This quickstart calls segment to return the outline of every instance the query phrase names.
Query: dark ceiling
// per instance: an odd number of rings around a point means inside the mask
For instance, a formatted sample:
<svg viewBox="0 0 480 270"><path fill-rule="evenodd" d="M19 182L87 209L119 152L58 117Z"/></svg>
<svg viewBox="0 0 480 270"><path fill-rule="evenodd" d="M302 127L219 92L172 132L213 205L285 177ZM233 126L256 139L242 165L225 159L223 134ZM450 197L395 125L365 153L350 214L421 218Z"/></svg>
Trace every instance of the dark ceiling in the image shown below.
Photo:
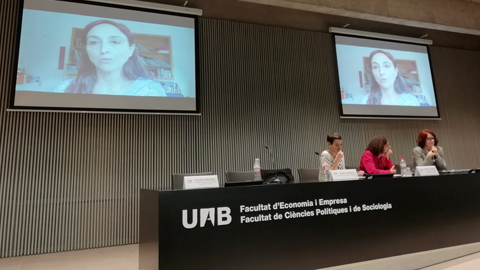
<svg viewBox="0 0 480 270"><path fill-rule="evenodd" d="M187 7L198 8L203 10L203 17L208 18L265 25L321 32L328 32L328 27L341 27L348 23L350 29L360 30L412 37L418 37L428 34L427 38L433 40L435 46L447 47L470 50L480 51L480 36L471 35L411 27L396 24L392 24L351 18L290 9L243 2L235 0L192 0L187 3ZM183 6L185 0L149 0L145 2L153 2L179 6Z"/></svg>

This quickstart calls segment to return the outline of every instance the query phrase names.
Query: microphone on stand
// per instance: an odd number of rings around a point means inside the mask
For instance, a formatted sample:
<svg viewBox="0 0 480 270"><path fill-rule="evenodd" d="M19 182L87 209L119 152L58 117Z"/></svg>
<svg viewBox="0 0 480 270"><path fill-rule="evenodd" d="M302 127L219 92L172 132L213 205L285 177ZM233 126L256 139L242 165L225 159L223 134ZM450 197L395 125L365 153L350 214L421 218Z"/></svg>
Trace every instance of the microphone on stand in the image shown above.
<svg viewBox="0 0 480 270"><path fill-rule="evenodd" d="M314 154L315 152L315 155L319 156L320 155L318 151L317 153L315 150Z"/></svg>
<svg viewBox="0 0 480 270"><path fill-rule="evenodd" d="M270 157L272 161L274 169L275 174L275 178L273 179L273 183L280 184L283 182L279 179L278 180L277 169L276 163L271 149L270 147L269 149L269 147L265 145L265 148L269 151Z"/></svg>

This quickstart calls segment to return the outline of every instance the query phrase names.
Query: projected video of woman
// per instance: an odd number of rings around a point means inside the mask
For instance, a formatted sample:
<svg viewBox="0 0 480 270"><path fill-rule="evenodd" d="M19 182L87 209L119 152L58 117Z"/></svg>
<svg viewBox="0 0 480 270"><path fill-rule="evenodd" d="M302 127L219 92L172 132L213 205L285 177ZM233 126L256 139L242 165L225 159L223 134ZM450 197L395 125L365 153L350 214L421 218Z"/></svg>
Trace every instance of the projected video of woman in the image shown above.
<svg viewBox="0 0 480 270"><path fill-rule="evenodd" d="M173 113L178 112L197 113L198 104L197 95L198 80L197 69L198 64L197 51L197 17L178 14L169 14L147 8L139 9L113 4L107 6L93 2L83 3L72 1L24 0L20 38L18 49L17 62L18 67L12 107L21 109L32 108L43 110L92 111L150 113Z"/></svg>
<svg viewBox="0 0 480 270"><path fill-rule="evenodd" d="M380 50L374 50L369 57L369 63L371 72L373 77L370 94L366 95L362 101L361 104L380 105L414 106L420 106L418 99L413 95L409 93L409 91L399 73L399 69L394 58L390 53Z"/></svg>
<svg viewBox="0 0 480 270"><path fill-rule="evenodd" d="M428 47L423 45L358 37L336 35L335 42L339 83L340 100L342 111L342 116L349 117L394 117L419 118L423 117L434 118L439 116L429 58Z"/></svg>
<svg viewBox="0 0 480 270"><path fill-rule="evenodd" d="M56 87L55 92L90 94L124 95L135 96L166 96L165 90L161 84L147 78L147 74L139 59L138 50L135 45L132 32L125 25L108 20L97 20L90 23L84 28L81 40L81 44L85 50L81 57L77 76L72 80L65 81Z"/></svg>

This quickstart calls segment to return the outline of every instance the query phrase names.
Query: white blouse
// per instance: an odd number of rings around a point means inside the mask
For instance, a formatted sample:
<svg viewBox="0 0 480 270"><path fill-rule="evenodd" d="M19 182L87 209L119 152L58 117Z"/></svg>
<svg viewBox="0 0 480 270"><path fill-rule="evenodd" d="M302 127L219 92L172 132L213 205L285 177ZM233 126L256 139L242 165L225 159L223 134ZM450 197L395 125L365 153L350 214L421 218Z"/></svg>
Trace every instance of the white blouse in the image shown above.
<svg viewBox="0 0 480 270"><path fill-rule="evenodd" d="M325 181L324 176L322 172L322 158L326 159L328 163L330 166L331 168L334 164L334 158L328 150L324 150L320 155L320 166L319 175L318 177L319 181ZM344 158L343 156L337 166L337 170L344 170L345 168L345 163Z"/></svg>

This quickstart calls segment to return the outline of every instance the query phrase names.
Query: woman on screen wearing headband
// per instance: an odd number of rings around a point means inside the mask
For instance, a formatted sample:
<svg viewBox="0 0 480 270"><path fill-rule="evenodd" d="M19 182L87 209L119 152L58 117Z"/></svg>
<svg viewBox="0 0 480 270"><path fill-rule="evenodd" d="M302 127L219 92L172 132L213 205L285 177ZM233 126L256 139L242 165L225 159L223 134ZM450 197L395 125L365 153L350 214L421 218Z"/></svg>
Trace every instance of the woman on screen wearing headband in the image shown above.
<svg viewBox="0 0 480 270"><path fill-rule="evenodd" d="M436 166L437 170L446 170L447 168L446 163L444 159L444 153L442 147L437 146L438 140L434 132L427 129L423 129L419 134L417 138L417 144L418 146L413 149L413 159L416 166L428 166L432 165Z"/></svg>
<svg viewBox="0 0 480 270"><path fill-rule="evenodd" d="M380 50L375 50L370 54L369 59L370 69L373 76L373 80L371 80L371 92L362 99L362 104L375 105L411 106L421 106L418 100L414 95L410 94L403 80L400 75L395 59L390 53Z"/></svg>
<svg viewBox="0 0 480 270"><path fill-rule="evenodd" d="M384 174L397 173L394 165L390 158L390 157L393 152L389 143L388 139L384 136L375 136L370 142L362 156L360 164L359 169L363 171L367 174Z"/></svg>
<svg viewBox="0 0 480 270"><path fill-rule="evenodd" d="M84 28L81 38L81 43L84 48L84 51L81 56L78 72L75 79L62 82L55 90L55 92L86 94L121 95L134 96L166 96L166 92L162 85L154 81L147 78L147 74L143 66L140 61L137 49L134 43L133 35L129 29L124 25L108 20L98 20L90 23Z"/></svg>

